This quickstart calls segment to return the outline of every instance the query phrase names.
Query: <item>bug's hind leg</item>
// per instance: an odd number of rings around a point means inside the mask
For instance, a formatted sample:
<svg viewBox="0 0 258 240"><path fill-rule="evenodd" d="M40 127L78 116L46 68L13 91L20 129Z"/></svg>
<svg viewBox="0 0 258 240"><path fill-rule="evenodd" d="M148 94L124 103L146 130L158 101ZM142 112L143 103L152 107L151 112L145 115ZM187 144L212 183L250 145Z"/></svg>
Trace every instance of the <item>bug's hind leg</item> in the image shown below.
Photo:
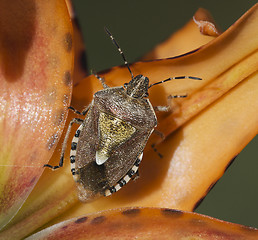
<svg viewBox="0 0 258 240"><path fill-rule="evenodd" d="M154 133L158 136L163 140L165 139L165 135L160 131L156 129L154 129ZM161 158L163 158L163 156L157 149L155 144L152 144L151 146L154 152Z"/></svg>
<svg viewBox="0 0 258 240"><path fill-rule="evenodd" d="M134 181L136 181L140 176L139 175L139 171L138 169L131 179Z"/></svg>
<svg viewBox="0 0 258 240"><path fill-rule="evenodd" d="M163 156L157 149L155 145L156 144L152 144L151 146L154 152L161 158L163 158Z"/></svg>
<svg viewBox="0 0 258 240"><path fill-rule="evenodd" d="M84 126L82 123L78 128L72 140L70 155L71 172L73 176L75 182L78 182L79 178L78 175L78 171L76 171L76 167L75 163L77 148L77 144L79 140L80 134L84 127Z"/></svg>
<svg viewBox="0 0 258 240"><path fill-rule="evenodd" d="M59 163L59 165L54 166L47 164L46 164L42 167L47 167L52 169L53 170L57 169L61 167L63 167L64 155L67 145L67 143L73 123L82 124L83 122L83 120L78 118L75 118L71 120L68 127L64 140L62 146L61 155Z"/></svg>
<svg viewBox="0 0 258 240"><path fill-rule="evenodd" d="M104 196L108 196L116 192L122 188L124 186L132 179L137 179L135 178L139 177L138 169L143 156L143 154L141 154L137 159L134 164L132 168L127 172L125 176L118 181L115 185L105 190Z"/></svg>

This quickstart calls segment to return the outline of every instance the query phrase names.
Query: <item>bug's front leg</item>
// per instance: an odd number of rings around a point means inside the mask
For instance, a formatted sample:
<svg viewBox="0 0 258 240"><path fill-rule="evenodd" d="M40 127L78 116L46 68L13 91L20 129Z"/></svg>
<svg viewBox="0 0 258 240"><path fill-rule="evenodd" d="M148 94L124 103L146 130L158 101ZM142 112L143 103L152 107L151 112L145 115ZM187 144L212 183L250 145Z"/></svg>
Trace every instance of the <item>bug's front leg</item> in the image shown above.
<svg viewBox="0 0 258 240"><path fill-rule="evenodd" d="M170 104L171 106L170 102L171 104L171 99L178 98L185 98L188 96L186 95L170 95L167 97L168 103L168 105L166 106L155 106L154 109L156 111L165 112L169 112L171 109Z"/></svg>
<svg viewBox="0 0 258 240"><path fill-rule="evenodd" d="M54 166L47 164L46 164L42 167L47 167L52 169L53 170L57 169L61 167L63 167L64 155L67 145L67 143L71 130L71 126L72 128L73 123L82 124L83 122L83 120L78 118L75 118L71 120L68 127L64 140L62 146L61 156L60 158L59 165Z"/></svg>
<svg viewBox="0 0 258 240"><path fill-rule="evenodd" d="M79 115L85 116L91 106L91 104L90 104L81 111L83 112L81 112L77 110L73 107L71 106L67 108L73 111L73 112Z"/></svg>
<svg viewBox="0 0 258 240"><path fill-rule="evenodd" d="M104 78L100 76L96 73L93 71L94 76L100 81L104 89L109 88L111 88L105 83L105 79Z"/></svg>

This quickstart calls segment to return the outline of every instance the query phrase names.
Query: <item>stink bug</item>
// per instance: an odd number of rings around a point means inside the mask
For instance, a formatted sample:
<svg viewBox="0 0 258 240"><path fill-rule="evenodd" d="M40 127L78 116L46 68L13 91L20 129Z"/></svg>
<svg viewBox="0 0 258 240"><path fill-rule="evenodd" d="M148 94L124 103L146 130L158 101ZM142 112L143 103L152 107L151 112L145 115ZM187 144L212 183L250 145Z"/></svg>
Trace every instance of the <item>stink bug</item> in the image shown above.
<svg viewBox="0 0 258 240"><path fill-rule="evenodd" d="M122 188L130 179L138 173L138 168L143 156L143 151L149 137L157 125L157 119L153 108L148 98L148 89L153 86L174 79L187 79L202 80L197 77L184 76L171 78L149 85L149 79L141 74L134 77L127 61L121 49L109 31L105 29L107 33L118 50L124 61L125 66L127 67L131 76L130 82L118 87L110 87L105 83L104 79L95 74L102 84L104 89L99 91L94 94L92 102L81 113L70 106L74 112L83 116L86 115L85 119L75 118L71 120L62 146L62 150L59 165L53 166L47 164L43 166L55 169L59 168L63 166L64 153L66 149L68 139L71 129L72 124L76 123L80 125L76 132L72 141L70 154L71 170L78 189L78 195L80 200L85 202L96 198L103 195L108 196ZM159 106L155 108L160 111L168 111L169 107ZM186 97L186 95L175 95L170 98Z"/></svg>

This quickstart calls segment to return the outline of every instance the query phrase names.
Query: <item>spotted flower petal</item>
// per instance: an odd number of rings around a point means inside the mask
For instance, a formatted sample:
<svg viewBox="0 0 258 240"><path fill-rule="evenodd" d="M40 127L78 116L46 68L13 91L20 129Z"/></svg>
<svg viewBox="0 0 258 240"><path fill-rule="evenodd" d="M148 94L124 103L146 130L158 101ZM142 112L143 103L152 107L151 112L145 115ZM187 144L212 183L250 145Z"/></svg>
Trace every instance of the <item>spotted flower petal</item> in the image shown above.
<svg viewBox="0 0 258 240"><path fill-rule="evenodd" d="M0 4L0 87L0 107L1 111L0 124L0 228L6 225L22 205L37 182L43 171L43 166L52 155L62 133L67 115L67 108L70 104L72 85L71 78L73 62L72 29L66 6L63 0L39 1L26 0L22 1L10 1L2 0Z"/></svg>
<svg viewBox="0 0 258 240"><path fill-rule="evenodd" d="M108 240L119 239L127 240L132 239L146 239L150 240L155 239L188 239L209 240L222 239L220 240L239 239L254 240L258 238L258 230L240 225L225 222L199 214L169 209L143 208L130 208L121 210L112 210L104 211L99 213L68 220L45 229L33 235L25 240L39 239L46 240L57 239L77 239L91 240L106 239Z"/></svg>

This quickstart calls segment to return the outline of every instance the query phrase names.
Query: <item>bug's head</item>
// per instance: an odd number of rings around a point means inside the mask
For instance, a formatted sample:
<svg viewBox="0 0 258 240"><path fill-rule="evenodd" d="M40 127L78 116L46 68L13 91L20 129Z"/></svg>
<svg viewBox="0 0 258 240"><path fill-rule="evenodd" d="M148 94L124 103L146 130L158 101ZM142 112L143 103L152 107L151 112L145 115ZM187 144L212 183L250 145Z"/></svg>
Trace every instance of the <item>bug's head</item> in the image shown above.
<svg viewBox="0 0 258 240"><path fill-rule="evenodd" d="M126 93L130 96L135 98L139 98L148 97L149 79L146 77L142 75L136 75L138 76L133 77L131 81L129 83L125 83L124 86L126 90Z"/></svg>

